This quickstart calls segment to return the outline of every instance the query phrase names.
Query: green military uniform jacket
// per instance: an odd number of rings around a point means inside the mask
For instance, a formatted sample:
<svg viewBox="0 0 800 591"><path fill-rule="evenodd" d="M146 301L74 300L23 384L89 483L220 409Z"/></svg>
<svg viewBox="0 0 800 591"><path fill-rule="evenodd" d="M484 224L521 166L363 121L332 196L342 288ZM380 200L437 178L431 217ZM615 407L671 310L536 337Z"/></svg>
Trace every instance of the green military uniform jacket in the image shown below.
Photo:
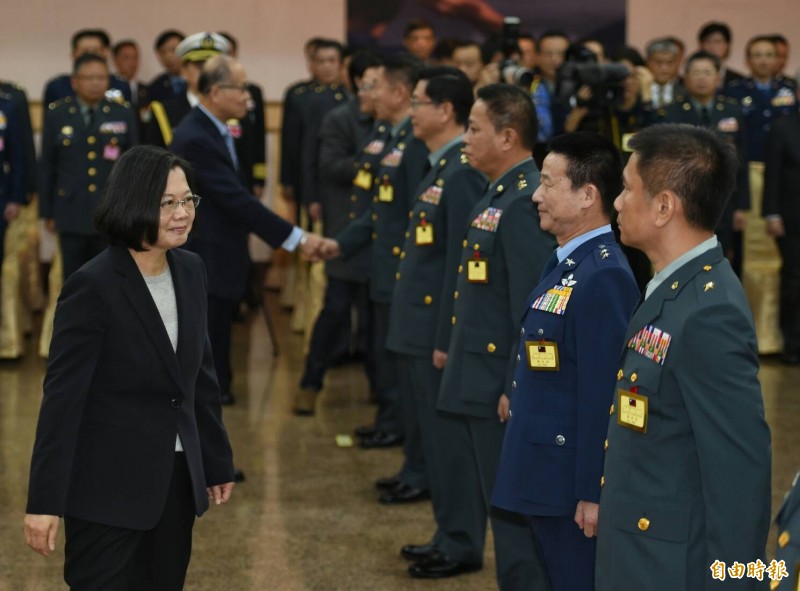
<svg viewBox="0 0 800 591"><path fill-rule="evenodd" d="M775 520L778 530L776 560L784 562L787 576L778 582L774 589L797 591L800 580L800 471L795 476L792 487L787 494Z"/></svg>
<svg viewBox="0 0 800 591"><path fill-rule="evenodd" d="M128 103L123 104L103 98L96 106L93 122L88 128L75 98L68 97L50 104L44 118L40 167L40 216L45 219L54 218L58 231L88 235L95 233L93 222L94 211L111 169L122 153L137 143L137 127L135 114Z"/></svg>
<svg viewBox="0 0 800 591"><path fill-rule="evenodd" d="M517 328L524 312L527 297L536 285L546 262L555 247L555 240L541 228L537 209L531 198L539 182L539 174L532 159L517 164L492 184L470 213L459 262L451 323L452 331L437 407L445 411L479 417L496 418L498 400L511 380L514 366L510 362L516 341Z"/></svg>
<svg viewBox="0 0 800 591"><path fill-rule="evenodd" d="M462 152L463 142L459 141L448 149L434 164L419 186L413 208L410 212L393 295L387 348L406 355L430 356L434 348L447 351L452 327L451 320L458 265L463 251L461 244L468 222L468 216L484 191L488 181L485 176L470 166Z"/></svg>
<svg viewBox="0 0 800 591"><path fill-rule="evenodd" d="M335 238L345 259L372 245L372 275L370 283L370 298L377 303L390 303L393 291L409 213L414 203L415 191L423 176L427 163L428 150L423 142L413 137L410 118L399 125L387 143L383 157L373 178L373 200L364 213Z"/></svg>
<svg viewBox="0 0 800 591"><path fill-rule="evenodd" d="M595 588L599 591L695 591L717 589L763 589L765 584L753 578L732 579L726 574L724 585L712 578L712 565L719 561L728 567L763 560L770 519L771 446L758 376L759 365L753 321L745 293L718 245L686 262L665 278L634 313L627 330L610 417L600 504Z"/></svg>

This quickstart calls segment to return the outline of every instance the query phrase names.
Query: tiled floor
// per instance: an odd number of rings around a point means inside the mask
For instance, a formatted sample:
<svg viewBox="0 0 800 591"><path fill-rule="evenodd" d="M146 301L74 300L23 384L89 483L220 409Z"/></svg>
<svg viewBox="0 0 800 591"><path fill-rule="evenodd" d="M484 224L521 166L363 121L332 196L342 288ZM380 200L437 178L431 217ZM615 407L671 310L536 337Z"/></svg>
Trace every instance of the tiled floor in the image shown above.
<svg viewBox="0 0 800 591"><path fill-rule="evenodd" d="M290 413L291 401L302 364L301 337L287 333L288 316L275 310L282 354L274 359L262 316L254 313L245 324L237 324L235 337L237 405L225 410L225 420L232 438L237 466L246 471L247 481L236 488L231 504L211 510L196 523L193 554L186 590L410 590L434 588L438 591L494 589L492 546L487 549L484 571L451 580L434 582L412 580L405 574L406 563L398 554L403 543L425 543L431 533L430 503L395 507L379 506L373 480L395 473L401 462L399 449L367 451L336 447L335 434L349 434L354 426L370 422L375 408L366 402L366 383L357 365L332 370L314 418L297 418ZM0 591L47 591L65 589L61 576L63 557L63 534L59 533L59 550L45 560L25 547L21 532L30 458L45 362L33 356L37 343L30 342L28 357L19 362L0 364ZM800 369L788 369L766 358L762 367L762 385L774 441L773 513L800 462ZM724 372L722 366L708 371Z"/></svg>

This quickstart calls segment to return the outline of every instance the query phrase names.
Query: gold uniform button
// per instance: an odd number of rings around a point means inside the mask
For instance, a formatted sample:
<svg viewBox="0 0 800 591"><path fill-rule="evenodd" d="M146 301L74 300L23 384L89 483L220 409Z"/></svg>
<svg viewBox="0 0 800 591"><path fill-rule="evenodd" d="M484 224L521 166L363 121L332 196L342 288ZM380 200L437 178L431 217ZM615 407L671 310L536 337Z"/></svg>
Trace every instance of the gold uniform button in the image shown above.
<svg viewBox="0 0 800 591"><path fill-rule="evenodd" d="M400 272L397 272L395 276L396 280L400 280L401 276Z"/></svg>
<svg viewBox="0 0 800 591"><path fill-rule="evenodd" d="M97 141L95 136L88 136L87 141L88 144L92 145L96 143L96 141Z"/></svg>
<svg viewBox="0 0 800 591"><path fill-rule="evenodd" d="M637 373L635 372L631 374L630 379L630 380L632 383L637 381L638 377Z"/></svg>
<svg viewBox="0 0 800 591"><path fill-rule="evenodd" d="M600 483L601 488L604 487L605 483L605 477L603 476L601 476Z"/></svg>
<svg viewBox="0 0 800 591"><path fill-rule="evenodd" d="M622 380L623 376L624 378L624 373L622 369L620 369L617 374L617 377L618 381Z"/></svg>
<svg viewBox="0 0 800 591"><path fill-rule="evenodd" d="M373 202L377 203L378 201L378 197L376 196L374 197L373 198Z"/></svg>
<svg viewBox="0 0 800 591"><path fill-rule="evenodd" d="M356 202L357 200L357 196L355 195L351 195L351 200L352 202Z"/></svg>
<svg viewBox="0 0 800 591"><path fill-rule="evenodd" d="M605 452L608 448L609 443L607 438L604 442L604 450Z"/></svg>
<svg viewBox="0 0 800 591"><path fill-rule="evenodd" d="M69 146L71 143L72 142L68 139L64 139L63 141L63 145L65 146Z"/></svg>
<svg viewBox="0 0 800 591"><path fill-rule="evenodd" d="M58 194L61 198L62 197L66 196L66 192L62 189L61 188L58 192Z"/></svg>
<svg viewBox="0 0 800 591"><path fill-rule="evenodd" d="M609 414L612 415L614 414L614 410L615 410L614 404L611 404Z"/></svg>
<svg viewBox="0 0 800 591"><path fill-rule="evenodd" d="M428 305L432 304L433 300L432 296L428 295L427 294L424 298L424 302L427 306Z"/></svg>
<svg viewBox="0 0 800 591"><path fill-rule="evenodd" d="M413 219L414 216L414 212L412 211L410 211L408 215L409 219Z"/></svg>
<svg viewBox="0 0 800 591"><path fill-rule="evenodd" d="M404 235L404 236L406 239L410 237L410 232L406 231Z"/></svg>
<svg viewBox="0 0 800 591"><path fill-rule="evenodd" d="M378 239L377 238L377 233L374 233L374 231L371 235L372 240Z"/></svg>
<svg viewBox="0 0 800 591"><path fill-rule="evenodd" d="M638 527L641 531L646 531L649 529L650 525L650 521L646 518L645 519L644 517L639 520L637 525Z"/></svg>
<svg viewBox="0 0 800 591"><path fill-rule="evenodd" d="M94 192L97 190L97 186L94 184L90 184L88 187L89 192Z"/></svg>
<svg viewBox="0 0 800 591"><path fill-rule="evenodd" d="M372 221L377 221L378 219L378 215L375 213L374 212L371 216Z"/></svg>
<svg viewBox="0 0 800 591"><path fill-rule="evenodd" d="M452 316L451 319L451 324L455 325L456 323L456 316Z"/></svg>
<svg viewBox="0 0 800 591"><path fill-rule="evenodd" d="M464 239L462 243L462 245L465 249L468 245L468 243L467 239Z"/></svg>
<svg viewBox="0 0 800 591"><path fill-rule="evenodd" d="M401 251L400 247L396 246L392 248L392 253L394 256L398 256L399 255Z"/></svg>
<svg viewBox="0 0 800 591"><path fill-rule="evenodd" d="M463 265L459 265L458 270L458 272L459 274L463 272Z"/></svg>
<svg viewBox="0 0 800 591"><path fill-rule="evenodd" d="M480 250L480 245L477 243L475 243L473 247L474 250L476 251Z"/></svg>
<svg viewBox="0 0 800 591"><path fill-rule="evenodd" d="M778 540L778 544L780 548L783 548L787 546L790 540L790 535L788 531L783 531L779 536Z"/></svg>
<svg viewBox="0 0 800 591"><path fill-rule="evenodd" d="M708 272L712 270L712 266L708 265L707 265L703 267L704 272L705 271Z"/></svg>
<svg viewBox="0 0 800 591"><path fill-rule="evenodd" d="M354 212L350 212L349 215L349 219L351 219L351 220L356 218L356 214Z"/></svg>
<svg viewBox="0 0 800 591"><path fill-rule="evenodd" d="M494 343L489 343L487 346L487 350L489 353L493 353L496 351L496 347Z"/></svg>
<svg viewBox="0 0 800 591"><path fill-rule="evenodd" d="M679 286L679 282L675 281L677 282L672 283L671 288L672 290L676 290Z"/></svg>
<svg viewBox="0 0 800 591"><path fill-rule="evenodd" d="M92 177L97 175L97 169L93 167L90 167L88 170L88 175Z"/></svg>
<svg viewBox="0 0 800 591"><path fill-rule="evenodd" d="M458 299L459 296L459 292L456 290L454 293L454 299Z"/></svg>
<svg viewBox="0 0 800 591"><path fill-rule="evenodd" d="M498 193L503 191L504 188L502 184L497 186L497 191Z"/></svg>
<svg viewBox="0 0 800 591"><path fill-rule="evenodd" d="M95 160L97 155L96 152L92 151L89 151L87 154L87 158L90 160Z"/></svg>
<svg viewBox="0 0 800 591"><path fill-rule="evenodd" d="M406 257L406 253L403 251L402 250L399 256L400 259L404 259Z"/></svg>
<svg viewBox="0 0 800 591"><path fill-rule="evenodd" d="M421 211L419 214L419 218L422 219L426 218L426 213L425 211Z"/></svg>

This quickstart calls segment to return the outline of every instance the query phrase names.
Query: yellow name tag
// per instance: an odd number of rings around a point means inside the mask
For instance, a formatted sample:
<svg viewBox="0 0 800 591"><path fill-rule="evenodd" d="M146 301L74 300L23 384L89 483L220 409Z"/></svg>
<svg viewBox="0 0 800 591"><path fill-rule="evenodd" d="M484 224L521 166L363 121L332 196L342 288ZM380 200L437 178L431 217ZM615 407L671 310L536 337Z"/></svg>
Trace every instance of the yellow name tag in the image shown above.
<svg viewBox="0 0 800 591"><path fill-rule="evenodd" d="M354 185L362 189L367 190L371 189L373 180L371 173L361 168L358 172L353 182Z"/></svg>
<svg viewBox="0 0 800 591"><path fill-rule="evenodd" d="M560 370L558 348L557 343L549 341L526 341L526 346L528 369L536 371L556 371Z"/></svg>
<svg viewBox="0 0 800 591"><path fill-rule="evenodd" d="M468 261L467 266L467 277L469 282L474 283L488 283L488 261L485 259L473 259Z"/></svg>
<svg viewBox="0 0 800 591"><path fill-rule="evenodd" d="M416 227L415 244L416 246L432 245L434 242L433 226L427 222L425 225L420 225Z"/></svg>
<svg viewBox="0 0 800 591"><path fill-rule="evenodd" d="M632 150L629 146L629 142L635 135L635 133L627 133L622 135L620 150L626 152L632 152Z"/></svg>
<svg viewBox="0 0 800 591"><path fill-rule="evenodd" d="M618 409L617 421L619 425L640 432L645 433L647 429L648 409L648 401L647 397L628 391L622 389L618 389L617 409Z"/></svg>
<svg viewBox="0 0 800 591"><path fill-rule="evenodd" d="M382 202L393 202L393 186L384 184L379 187L378 199Z"/></svg>

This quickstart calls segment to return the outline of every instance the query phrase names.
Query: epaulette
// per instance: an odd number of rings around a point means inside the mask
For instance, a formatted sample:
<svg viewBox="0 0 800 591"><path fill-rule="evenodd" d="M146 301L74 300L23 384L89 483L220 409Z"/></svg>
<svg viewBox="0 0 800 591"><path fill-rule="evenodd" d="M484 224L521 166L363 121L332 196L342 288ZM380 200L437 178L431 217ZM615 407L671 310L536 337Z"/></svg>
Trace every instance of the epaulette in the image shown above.
<svg viewBox="0 0 800 591"><path fill-rule="evenodd" d="M699 294L707 294L714 291L717 286L713 278L713 274L711 273L713 269L713 265L705 265L702 270L703 271L696 276L697 289Z"/></svg>
<svg viewBox="0 0 800 591"><path fill-rule="evenodd" d="M49 102L48 108L49 110L53 110L57 108L70 102L71 102L71 97L67 97L63 99L59 99L50 103Z"/></svg>
<svg viewBox="0 0 800 591"><path fill-rule="evenodd" d="M302 94L306 92L307 88L305 85L304 85L294 89L293 92L295 94Z"/></svg>
<svg viewBox="0 0 800 591"><path fill-rule="evenodd" d="M606 260L611 258L611 254L608 249L607 245L603 244L599 244L597 247L596 256L600 261Z"/></svg>

